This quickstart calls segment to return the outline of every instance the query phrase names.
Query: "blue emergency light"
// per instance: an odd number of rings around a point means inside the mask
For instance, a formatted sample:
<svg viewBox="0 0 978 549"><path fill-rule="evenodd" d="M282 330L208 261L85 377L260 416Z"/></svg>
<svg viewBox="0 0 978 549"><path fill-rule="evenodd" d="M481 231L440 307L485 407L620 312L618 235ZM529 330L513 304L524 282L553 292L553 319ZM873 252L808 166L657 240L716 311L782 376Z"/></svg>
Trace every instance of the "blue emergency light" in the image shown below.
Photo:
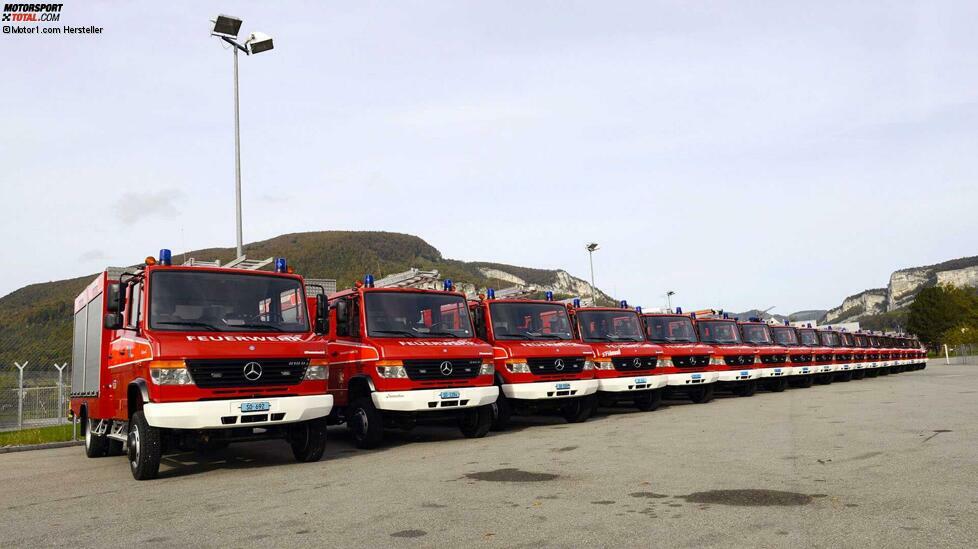
<svg viewBox="0 0 978 549"><path fill-rule="evenodd" d="M681 314L683 313L682 308L677 306L675 309L675 313L677 314Z"/></svg>
<svg viewBox="0 0 978 549"><path fill-rule="evenodd" d="M549 301L553 301L553 292L551 291L546 291L545 296L546 300Z"/></svg>
<svg viewBox="0 0 978 549"><path fill-rule="evenodd" d="M446 279L443 284L444 290L447 291L451 291L453 287L453 283L451 279Z"/></svg>
<svg viewBox="0 0 978 549"><path fill-rule="evenodd" d="M636 306L635 309L637 313L641 314L642 312L642 307L640 306Z"/></svg>
<svg viewBox="0 0 978 549"><path fill-rule="evenodd" d="M576 308L580 308L581 304L581 302L580 298L574 298L573 301L573 306Z"/></svg>
<svg viewBox="0 0 978 549"><path fill-rule="evenodd" d="M374 287L374 276L371 274L366 274L364 278L364 286L370 288Z"/></svg>
<svg viewBox="0 0 978 549"><path fill-rule="evenodd" d="M727 313L723 312L722 314L722 318L725 319L729 319L729 317Z"/></svg>
<svg viewBox="0 0 978 549"><path fill-rule="evenodd" d="M287 262L285 257L275 258L275 272L281 273L285 273L287 269Z"/></svg>
<svg viewBox="0 0 978 549"><path fill-rule="evenodd" d="M785 319L784 321L784 325L787 326L791 325L790 324L788 319Z"/></svg>
<svg viewBox="0 0 978 549"><path fill-rule="evenodd" d="M486 294L488 299L494 299L495 297L495 290L492 288L487 288L487 290Z"/></svg>
<svg viewBox="0 0 978 549"><path fill-rule="evenodd" d="M628 305L626 300L621 300L619 304L620 308L628 308Z"/></svg>
<svg viewBox="0 0 978 549"><path fill-rule="evenodd" d="M690 314L690 318L692 319L696 319L696 314L695 312L691 312Z"/></svg>
<svg viewBox="0 0 978 549"><path fill-rule="evenodd" d="M159 253L159 264L161 265L168 266L172 265L172 254L170 249L161 249Z"/></svg>

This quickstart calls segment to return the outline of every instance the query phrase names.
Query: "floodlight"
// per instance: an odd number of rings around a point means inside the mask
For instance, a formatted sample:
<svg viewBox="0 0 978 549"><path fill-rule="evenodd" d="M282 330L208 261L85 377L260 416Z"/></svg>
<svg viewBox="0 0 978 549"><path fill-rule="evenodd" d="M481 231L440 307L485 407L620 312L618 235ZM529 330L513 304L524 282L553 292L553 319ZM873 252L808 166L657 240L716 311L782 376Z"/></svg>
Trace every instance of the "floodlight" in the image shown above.
<svg viewBox="0 0 978 549"><path fill-rule="evenodd" d="M273 41L271 36L260 32L255 32L250 35L250 38L245 43L252 55L273 49Z"/></svg>
<svg viewBox="0 0 978 549"><path fill-rule="evenodd" d="M237 37L239 31L242 24L242 20L238 18L226 15L218 15L214 23L214 27L211 34L213 35L233 38Z"/></svg>
<svg viewBox="0 0 978 549"><path fill-rule="evenodd" d="M596 243L592 242L586 246L586 249L590 252L596 251L599 247L600 246Z"/></svg>

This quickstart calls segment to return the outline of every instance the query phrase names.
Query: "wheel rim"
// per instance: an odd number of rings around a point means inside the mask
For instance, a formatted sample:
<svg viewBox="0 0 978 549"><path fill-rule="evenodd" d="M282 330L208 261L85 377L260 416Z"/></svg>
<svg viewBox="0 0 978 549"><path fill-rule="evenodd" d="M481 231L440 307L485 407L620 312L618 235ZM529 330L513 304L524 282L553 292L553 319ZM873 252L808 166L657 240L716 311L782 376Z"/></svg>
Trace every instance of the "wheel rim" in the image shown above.
<svg viewBox="0 0 978 549"><path fill-rule="evenodd" d="M90 449L92 441L92 423L90 418L86 418L85 441L85 445L86 449Z"/></svg>
<svg viewBox="0 0 978 549"><path fill-rule="evenodd" d="M140 440L138 428L134 428L130 430L128 440L128 456L130 461L131 467L135 469L138 463L140 450Z"/></svg>

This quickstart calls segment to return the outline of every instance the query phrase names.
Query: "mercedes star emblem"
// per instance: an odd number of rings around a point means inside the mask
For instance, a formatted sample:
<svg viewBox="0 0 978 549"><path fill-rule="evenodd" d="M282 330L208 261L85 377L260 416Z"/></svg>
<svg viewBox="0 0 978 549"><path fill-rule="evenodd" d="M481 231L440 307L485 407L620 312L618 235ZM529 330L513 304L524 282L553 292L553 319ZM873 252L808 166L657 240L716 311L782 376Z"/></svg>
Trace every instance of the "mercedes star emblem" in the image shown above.
<svg viewBox="0 0 978 549"><path fill-rule="evenodd" d="M244 366L243 371L244 376L247 380L252 381L256 381L261 378L263 372L260 364L256 362L249 362Z"/></svg>
<svg viewBox="0 0 978 549"><path fill-rule="evenodd" d="M640 368L641 366L641 358L637 357L635 358L634 358L632 362L634 367L636 368Z"/></svg>
<svg viewBox="0 0 978 549"><path fill-rule="evenodd" d="M440 370L443 376L447 376L451 375L453 371L453 364L449 361L443 361L440 365Z"/></svg>
<svg viewBox="0 0 978 549"><path fill-rule="evenodd" d="M563 359L557 358L554 363L555 367L555 370L560 371L564 370L564 363Z"/></svg>

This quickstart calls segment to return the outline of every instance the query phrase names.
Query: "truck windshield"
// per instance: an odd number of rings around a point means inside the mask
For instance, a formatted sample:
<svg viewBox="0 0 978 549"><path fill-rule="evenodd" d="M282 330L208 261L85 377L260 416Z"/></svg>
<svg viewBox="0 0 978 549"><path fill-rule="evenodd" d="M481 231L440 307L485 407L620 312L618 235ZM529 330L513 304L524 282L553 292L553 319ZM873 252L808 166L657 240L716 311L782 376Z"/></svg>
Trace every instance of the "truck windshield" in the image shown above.
<svg viewBox="0 0 978 549"><path fill-rule="evenodd" d="M855 338L856 346L862 348L868 347L868 344L866 339L865 336L861 336L857 335Z"/></svg>
<svg viewBox="0 0 978 549"><path fill-rule="evenodd" d="M798 346L799 344L798 338L795 329L790 327L774 327L772 329L774 341L779 345L788 346Z"/></svg>
<svg viewBox="0 0 978 549"><path fill-rule="evenodd" d="M821 331L823 332L819 332L821 343L822 345L830 347L836 347L840 346L839 334L835 332Z"/></svg>
<svg viewBox="0 0 978 549"><path fill-rule="evenodd" d="M764 345L773 343L769 327L765 324L741 324L740 327L742 334L743 340L748 343L756 345Z"/></svg>
<svg viewBox="0 0 978 549"><path fill-rule="evenodd" d="M364 293L367 332L370 337L442 338L446 337L467 338L473 337L473 330L466 303L462 297L455 295L431 292L380 291Z"/></svg>
<svg viewBox="0 0 978 549"><path fill-rule="evenodd" d="M589 342L612 341L629 341L636 342L645 340L641 323L638 314L630 310L624 309L620 311L581 311L577 313L577 321L580 328L582 339Z"/></svg>
<svg viewBox="0 0 978 549"><path fill-rule="evenodd" d="M535 340L552 339L567 340L572 339L568 314L565 306L557 304L541 303L532 303L506 302L490 304L490 312L493 328L493 334L496 339L512 339Z"/></svg>
<svg viewBox="0 0 978 549"><path fill-rule="evenodd" d="M304 291L300 282L296 278L269 275L178 270L152 272L149 288L150 292L149 325L153 330L242 332L261 331L297 333L309 331Z"/></svg>
<svg viewBox="0 0 978 549"><path fill-rule="evenodd" d="M841 336L841 340L842 346L849 347L854 347L854 342L852 334L848 333L842 333Z"/></svg>
<svg viewBox="0 0 978 549"><path fill-rule="evenodd" d="M819 345L818 337L814 329L807 329L805 330L799 330L799 335L801 344L807 346L815 346Z"/></svg>
<svg viewBox="0 0 978 549"><path fill-rule="evenodd" d="M736 325L734 321L708 321L704 320L697 323L701 343L734 344L741 342L739 333Z"/></svg>
<svg viewBox="0 0 978 549"><path fill-rule="evenodd" d="M694 343L697 341L696 334L691 319L684 316L646 316L644 319L646 327L646 334L649 340L657 342L678 343Z"/></svg>

